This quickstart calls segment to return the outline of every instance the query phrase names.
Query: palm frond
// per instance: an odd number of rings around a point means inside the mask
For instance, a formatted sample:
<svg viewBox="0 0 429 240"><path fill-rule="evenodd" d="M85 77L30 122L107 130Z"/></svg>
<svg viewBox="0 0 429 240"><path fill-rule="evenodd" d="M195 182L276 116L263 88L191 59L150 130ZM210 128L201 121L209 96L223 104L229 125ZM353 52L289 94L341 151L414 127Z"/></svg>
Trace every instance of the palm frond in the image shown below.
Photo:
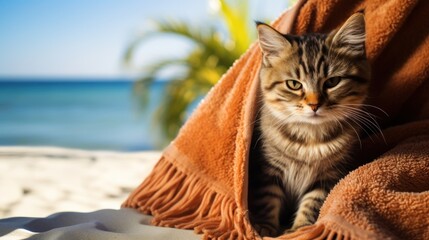
<svg viewBox="0 0 429 240"><path fill-rule="evenodd" d="M231 5L225 0L219 0L222 16L228 28L229 38L221 36L218 29L214 26L206 26L198 28L181 21L158 21L152 30L144 32L128 45L123 57L124 63L130 66L138 47L149 40L158 36L173 35L185 39L194 45L185 58L169 59L147 64L141 70L145 74L135 83L134 92L142 107L147 107L150 86L157 80L160 72L169 67L179 65L183 67L184 71L168 79L168 83L164 97L158 108L153 120L161 129L167 140L172 139L186 120L186 114L192 104L198 99L206 94L209 90L220 78L240 55L247 49L253 39L249 26L248 7L248 0L238 0L235 5Z"/></svg>
<svg viewBox="0 0 429 240"><path fill-rule="evenodd" d="M206 52L210 52L217 56L222 61L233 62L240 53L231 55L231 49L225 49L225 42L213 27L207 27L203 30L192 27L181 21L160 21L156 23L154 30L143 33L130 43L126 50L123 58L125 63L129 65L131 63L137 48L138 47L150 39L159 36L164 36L168 34L179 36L187 40L196 45L196 47L204 48Z"/></svg>
<svg viewBox="0 0 429 240"><path fill-rule="evenodd" d="M240 0L234 1L235 5L228 4L226 0L219 0L221 13L223 15L229 30L231 37L234 41L235 47L240 54L244 52L252 42L252 33L249 27L249 18L248 11L249 7L248 5L248 1L244 0Z"/></svg>

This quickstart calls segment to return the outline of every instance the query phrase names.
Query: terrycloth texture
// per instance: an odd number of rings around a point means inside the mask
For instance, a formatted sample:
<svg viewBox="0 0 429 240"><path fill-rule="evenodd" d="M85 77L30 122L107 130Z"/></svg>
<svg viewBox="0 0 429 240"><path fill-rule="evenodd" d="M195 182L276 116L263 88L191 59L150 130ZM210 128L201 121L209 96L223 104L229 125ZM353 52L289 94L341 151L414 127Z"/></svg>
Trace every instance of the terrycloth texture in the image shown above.
<svg viewBox="0 0 429 240"><path fill-rule="evenodd" d="M363 141L363 150L353 157L357 165L370 162L388 150L393 149L378 160L352 173L337 185L323 206L320 218L316 224L282 238L308 239L326 236L337 236L358 239L382 239L409 236L413 239L424 239L428 237L429 228L426 217L429 209L427 167L429 138L420 138L416 147L408 148L414 142L398 145L401 141L418 134L429 134L429 121L412 122L429 118L429 99L426 95L429 89L429 46L427 14L429 10L429 1L405 0L310 0L299 1L296 8L283 14L273 25L282 33L327 32L339 26L356 11L364 10L367 30L367 54L372 66L373 74L370 103L385 110L389 117L374 109L373 113L379 116L382 127L396 126L385 131L387 145L378 137L373 137L374 143L369 139ZM258 82L257 76L262 56L257 45L253 45L234 65L211 91L182 129L177 137L166 150L151 174L129 197L123 206L136 208L144 213L153 214L155 225L194 229L205 238L234 239L254 239L259 237L250 225L247 208L248 158L254 120ZM413 219L420 219L419 224L406 224ZM404 193L404 191L418 191L415 193Z"/></svg>

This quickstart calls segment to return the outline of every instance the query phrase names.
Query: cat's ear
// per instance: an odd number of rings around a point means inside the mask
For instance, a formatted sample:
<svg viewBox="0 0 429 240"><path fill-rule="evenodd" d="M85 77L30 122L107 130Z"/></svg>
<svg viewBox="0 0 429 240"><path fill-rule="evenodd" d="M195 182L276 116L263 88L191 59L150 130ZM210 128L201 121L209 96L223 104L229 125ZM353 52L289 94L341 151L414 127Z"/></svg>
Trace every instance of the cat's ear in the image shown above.
<svg viewBox="0 0 429 240"><path fill-rule="evenodd" d="M365 54L365 25L364 14L360 12L354 14L343 24L339 30L332 32L328 37L328 39L331 43L331 47L343 48L343 47L355 54Z"/></svg>
<svg viewBox="0 0 429 240"><path fill-rule="evenodd" d="M261 49L264 54L265 57L274 56L278 56L280 52L285 50L285 48L291 47L291 45L287 39L280 33L276 30L270 26L266 24L257 22L257 28L259 40L259 44Z"/></svg>

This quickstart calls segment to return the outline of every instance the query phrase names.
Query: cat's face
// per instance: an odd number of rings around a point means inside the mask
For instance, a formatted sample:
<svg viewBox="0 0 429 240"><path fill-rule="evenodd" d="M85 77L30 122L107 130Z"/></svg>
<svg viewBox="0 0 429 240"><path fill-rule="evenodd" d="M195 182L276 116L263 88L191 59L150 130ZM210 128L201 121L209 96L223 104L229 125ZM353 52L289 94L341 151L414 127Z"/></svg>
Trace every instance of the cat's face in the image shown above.
<svg viewBox="0 0 429 240"><path fill-rule="evenodd" d="M272 114L283 121L292 122L303 122L317 124L329 121L337 121L352 117L356 114L367 95L370 70L365 54L365 26L363 14L357 13L350 17L339 30L326 35L318 34L299 36L283 35L265 24L258 24L259 41L263 54L263 62L260 73L262 94L265 107L269 109Z"/></svg>

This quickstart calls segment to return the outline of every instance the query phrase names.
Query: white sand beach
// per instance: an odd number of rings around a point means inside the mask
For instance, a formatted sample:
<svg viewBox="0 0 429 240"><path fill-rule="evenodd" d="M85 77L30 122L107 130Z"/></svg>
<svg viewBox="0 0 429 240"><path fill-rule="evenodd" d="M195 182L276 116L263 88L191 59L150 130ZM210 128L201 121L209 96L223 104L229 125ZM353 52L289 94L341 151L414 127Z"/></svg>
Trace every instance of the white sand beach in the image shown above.
<svg viewBox="0 0 429 240"><path fill-rule="evenodd" d="M30 217L45 217L53 213L66 211L81 212L95 211L101 209L118 209L128 195L144 178L149 173L160 156L159 152L126 153L102 151L89 151L50 147L0 147L0 218L23 216Z"/></svg>
<svg viewBox="0 0 429 240"><path fill-rule="evenodd" d="M121 204L132 190L139 185L150 172L160 156L160 152L125 153L102 151L89 151L50 147L0 147L0 238L12 240L19 239L46 240L69 239L92 240L195 240L201 237L192 231L154 226L150 225L151 217L129 208L120 209Z"/></svg>

